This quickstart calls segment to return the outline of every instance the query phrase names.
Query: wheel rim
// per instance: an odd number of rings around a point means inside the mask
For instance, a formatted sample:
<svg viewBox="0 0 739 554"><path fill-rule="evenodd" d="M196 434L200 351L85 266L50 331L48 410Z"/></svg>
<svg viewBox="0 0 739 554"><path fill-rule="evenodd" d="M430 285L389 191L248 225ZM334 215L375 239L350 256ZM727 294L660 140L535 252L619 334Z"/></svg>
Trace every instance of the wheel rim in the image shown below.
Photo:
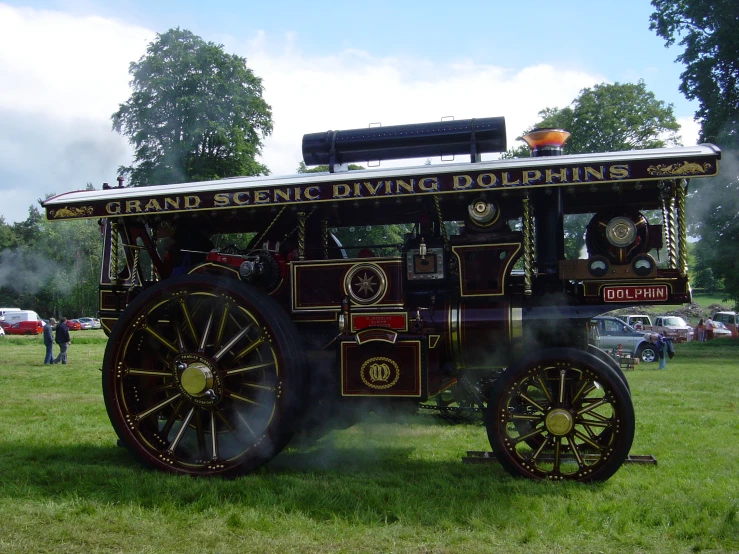
<svg viewBox="0 0 739 554"><path fill-rule="evenodd" d="M647 348L643 350L641 355L642 361L647 362L653 362L656 358L656 354L654 350L650 348Z"/></svg>
<svg viewBox="0 0 739 554"><path fill-rule="evenodd" d="M109 413L126 446L147 465L193 474L229 472L251 460L256 466L280 449L277 431L283 392L284 362L273 338L273 331L256 311L234 293L233 287L215 288L207 284L192 283L165 289L138 306L135 317L121 333L107 366L112 372L108 387Z"/></svg>
<svg viewBox="0 0 739 554"><path fill-rule="evenodd" d="M613 465L614 458L623 455L623 439L628 436L620 402L611 382L599 375L585 364L572 360L540 362L525 371L506 388L496 405L493 434L497 433L496 452L502 453L517 473L536 478L558 480L592 480L607 466ZM626 455L631 439L627 438ZM622 460L618 460L616 467L620 466Z"/></svg>

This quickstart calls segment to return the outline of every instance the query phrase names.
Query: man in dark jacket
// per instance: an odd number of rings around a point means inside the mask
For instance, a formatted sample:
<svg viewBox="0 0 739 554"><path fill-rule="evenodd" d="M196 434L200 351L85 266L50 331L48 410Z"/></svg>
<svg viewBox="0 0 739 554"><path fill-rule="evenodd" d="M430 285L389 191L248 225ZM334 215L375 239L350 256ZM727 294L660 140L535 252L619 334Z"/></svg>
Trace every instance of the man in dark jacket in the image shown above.
<svg viewBox="0 0 739 554"><path fill-rule="evenodd" d="M67 355L66 355L68 347L71 342L68 328L66 325L67 317L62 316L59 323L57 324L56 329L55 341L60 347L60 352L56 359L54 359L53 363L58 363L67 364Z"/></svg>
<svg viewBox="0 0 739 554"><path fill-rule="evenodd" d="M46 351L44 362L45 365L53 363L53 354L52 350L53 342L52 330L56 324L56 320L54 318L50 318L47 324L43 328L43 339Z"/></svg>

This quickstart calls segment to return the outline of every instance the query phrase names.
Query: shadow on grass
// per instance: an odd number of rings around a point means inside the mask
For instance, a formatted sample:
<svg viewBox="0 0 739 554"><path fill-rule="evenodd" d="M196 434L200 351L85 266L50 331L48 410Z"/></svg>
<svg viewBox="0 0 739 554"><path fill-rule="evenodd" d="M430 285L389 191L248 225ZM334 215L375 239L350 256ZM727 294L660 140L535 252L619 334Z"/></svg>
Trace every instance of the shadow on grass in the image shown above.
<svg viewBox="0 0 739 554"><path fill-rule="evenodd" d="M476 517L498 517L509 509L512 496L568 498L576 487L598 488L602 485L555 484L510 478L497 464L465 465L460 460L422 460L414 457L414 448L398 446L340 448L324 441L306 451L289 449L251 475L229 480L217 478L192 478L145 470L135 463L123 447L86 445L30 446L24 444L0 443L0 469L3 475L0 490L2 497L33 501L82 502L88 505L130 505L155 510L185 509L197 512L231 506L241 511L249 509L270 514L296 513L318 520L343 519L355 522L388 522L411 518L429 525L456 523L461 524L474 513ZM443 506L455 506L453 510L446 511Z"/></svg>

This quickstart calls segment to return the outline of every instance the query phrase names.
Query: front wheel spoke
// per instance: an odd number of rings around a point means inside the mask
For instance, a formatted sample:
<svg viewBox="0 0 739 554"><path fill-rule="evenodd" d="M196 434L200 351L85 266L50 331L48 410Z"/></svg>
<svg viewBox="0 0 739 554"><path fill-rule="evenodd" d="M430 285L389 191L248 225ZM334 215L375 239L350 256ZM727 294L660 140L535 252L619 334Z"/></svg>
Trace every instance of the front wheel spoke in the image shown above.
<svg viewBox="0 0 739 554"><path fill-rule="evenodd" d="M126 375L139 375L154 376L173 377L173 373L165 371L157 371L135 368L128 368L125 372Z"/></svg>
<svg viewBox="0 0 739 554"><path fill-rule="evenodd" d="M183 420L179 429L177 433L167 449L167 452L173 454L188 427L193 416L195 411L195 407L192 407Z"/></svg>
<svg viewBox="0 0 739 554"><path fill-rule="evenodd" d="M222 311L219 319L218 328L215 337L215 348L218 349L222 341L229 313L229 305L225 304Z"/></svg>
<svg viewBox="0 0 739 554"><path fill-rule="evenodd" d="M587 419L579 418L577 421L578 424L589 427L607 428L612 426L612 422L604 417L602 421L598 421ZM600 415L598 414L587 414L592 416L595 415Z"/></svg>
<svg viewBox="0 0 739 554"><path fill-rule="evenodd" d="M575 413L578 417L586 413L590 412L596 408L601 406L607 403L608 401L607 399L603 398L591 405Z"/></svg>
<svg viewBox="0 0 739 554"><path fill-rule="evenodd" d="M230 398L235 400L253 405L258 405L259 407L260 403L245 397L229 391L226 391L224 394L225 397Z"/></svg>
<svg viewBox="0 0 739 554"><path fill-rule="evenodd" d="M536 451L532 456L530 460L530 461L535 462L538 457L548 445L551 437L547 436L546 436L544 441L542 441L542 442Z"/></svg>
<svg viewBox="0 0 739 554"><path fill-rule="evenodd" d="M545 416L537 415L512 414L509 417L509 419L514 420L525 420L536 421L538 422L543 421L544 417Z"/></svg>
<svg viewBox="0 0 739 554"><path fill-rule="evenodd" d="M516 437L513 441L514 443L518 443L522 441L526 440L532 437L542 435L544 431L543 427L526 434Z"/></svg>
<svg viewBox="0 0 739 554"><path fill-rule="evenodd" d="M545 413L546 409L532 399L525 395L526 394L520 393L520 398L524 400L530 404L538 409L540 411Z"/></svg>
<svg viewBox="0 0 739 554"><path fill-rule="evenodd" d="M185 299L181 298L179 301L180 308L182 312L183 318L187 328L191 335L194 341L197 343L197 335L192 317L188 309L186 304Z"/></svg>
<svg viewBox="0 0 739 554"><path fill-rule="evenodd" d="M177 393L145 411L134 415L134 419L137 421L140 421L153 413L170 404L181 397L181 393Z"/></svg>
<svg viewBox="0 0 739 554"><path fill-rule="evenodd" d="M265 363L259 364L230 369L224 372L224 375L229 376L237 374L264 368L269 367L274 365L274 362L267 362Z"/></svg>
<svg viewBox="0 0 739 554"><path fill-rule="evenodd" d="M204 352L213 322L213 312L211 312L205 326L198 348L199 354Z"/></svg>
<svg viewBox="0 0 739 554"><path fill-rule="evenodd" d="M183 353L187 350L182 332L179 325L173 323L173 327L176 335L176 338L179 349L179 353Z"/></svg>
<svg viewBox="0 0 739 554"><path fill-rule="evenodd" d="M243 328L226 343L213 357L215 361L219 361L236 343L248 333L252 326L250 325Z"/></svg>
<svg viewBox="0 0 739 554"><path fill-rule="evenodd" d="M173 409L167 420L164 425L160 431L160 436L165 440L168 436L170 431L178 417L185 403L185 399L183 397Z"/></svg>
<svg viewBox="0 0 739 554"><path fill-rule="evenodd" d="M555 443L554 456L554 460L553 471L556 473L560 473L561 457L561 438L559 437L554 438Z"/></svg>
<svg viewBox="0 0 739 554"><path fill-rule="evenodd" d="M601 446L591 440L581 432L577 430L576 430L574 434L578 438L589 445L590 446L598 450L599 451L601 450Z"/></svg>
<svg viewBox="0 0 739 554"><path fill-rule="evenodd" d="M559 389L559 394L558 399L559 405L563 405L564 403L565 382L566 376L566 372L565 368L560 370Z"/></svg>
<svg viewBox="0 0 739 554"><path fill-rule="evenodd" d="M541 389L544 393L550 403L552 402L552 398L549 389L544 382L541 376L541 374L540 374L538 375L537 376L537 380L539 384Z"/></svg>
<svg viewBox="0 0 739 554"><path fill-rule="evenodd" d="M170 341L161 335L156 331L147 325L144 330L164 346L175 354L179 354L180 350Z"/></svg>
<svg viewBox="0 0 739 554"><path fill-rule="evenodd" d="M571 403L575 403L580 396L584 396L596 389L595 385L589 381L585 381L577 392L572 399Z"/></svg>
<svg viewBox="0 0 739 554"><path fill-rule="evenodd" d="M217 439L216 416L216 411L211 409L210 416L210 424L211 446L211 457L214 462L218 459L218 443Z"/></svg>
<svg viewBox="0 0 739 554"><path fill-rule="evenodd" d="M572 436L568 434L567 439L570 447L577 461L579 467L582 468L583 464L582 458L579 452Z"/></svg>
<svg viewBox="0 0 739 554"><path fill-rule="evenodd" d="M250 353L260 346L265 343L265 339L262 337L260 337L254 341L247 346L243 349L233 358L232 362L235 362L245 357Z"/></svg>

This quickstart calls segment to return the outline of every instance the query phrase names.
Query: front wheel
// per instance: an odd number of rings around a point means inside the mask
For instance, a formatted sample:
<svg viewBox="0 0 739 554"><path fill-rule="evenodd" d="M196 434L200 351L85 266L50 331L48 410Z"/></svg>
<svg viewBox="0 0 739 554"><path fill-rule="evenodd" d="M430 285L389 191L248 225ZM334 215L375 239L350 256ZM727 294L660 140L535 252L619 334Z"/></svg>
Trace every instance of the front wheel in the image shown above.
<svg viewBox="0 0 739 554"><path fill-rule="evenodd" d="M121 441L136 459L147 467L192 475L235 475L254 470L280 452L290 438L301 407L298 400L304 371L304 355L295 326L282 308L265 294L236 280L206 275L190 275L164 281L142 292L126 309L112 331L105 354L103 376L103 393L109 417Z"/></svg>
<svg viewBox="0 0 739 554"><path fill-rule="evenodd" d="M544 349L503 372L491 392L486 415L486 425L489 441L501 464L510 474L535 479L566 480L586 482L606 480L616 472L627 457L633 440L635 421L629 392L623 381L609 364L584 351L568 348Z"/></svg>

